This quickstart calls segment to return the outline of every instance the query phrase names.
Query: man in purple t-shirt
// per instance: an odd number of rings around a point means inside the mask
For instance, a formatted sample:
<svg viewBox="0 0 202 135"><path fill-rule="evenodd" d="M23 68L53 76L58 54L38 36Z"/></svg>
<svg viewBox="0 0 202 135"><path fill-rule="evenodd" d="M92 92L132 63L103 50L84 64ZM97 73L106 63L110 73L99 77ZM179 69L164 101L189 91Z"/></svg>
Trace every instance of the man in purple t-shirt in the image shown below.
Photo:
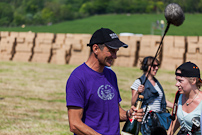
<svg viewBox="0 0 202 135"><path fill-rule="evenodd" d="M105 28L101 28L95 32L92 36L89 45L91 49L91 54L87 61L75 69L70 76L67 82L66 87L66 100L67 104L69 121L70 129L73 133L77 134L94 135L120 135L120 130L119 121L126 121L128 116L135 115L138 121L142 120L143 113L142 109L138 110L133 106L127 111L122 109L119 103L121 99L118 87L117 82L116 74L110 69L105 66L110 67L114 59L116 59L116 54L120 47L124 47L127 48L128 46L119 40L118 36L114 32L109 29Z"/></svg>

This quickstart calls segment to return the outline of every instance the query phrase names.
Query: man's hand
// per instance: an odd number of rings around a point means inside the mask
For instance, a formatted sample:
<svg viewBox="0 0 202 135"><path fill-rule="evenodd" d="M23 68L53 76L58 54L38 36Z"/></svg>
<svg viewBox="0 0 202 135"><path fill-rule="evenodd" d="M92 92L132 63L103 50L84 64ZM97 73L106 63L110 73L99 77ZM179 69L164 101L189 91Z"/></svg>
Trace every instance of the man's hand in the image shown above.
<svg viewBox="0 0 202 135"><path fill-rule="evenodd" d="M134 106L131 106L130 110L128 110L127 114L128 112L128 117L134 116L135 120L136 118L138 122L141 122L144 115L143 109L136 110L138 109Z"/></svg>

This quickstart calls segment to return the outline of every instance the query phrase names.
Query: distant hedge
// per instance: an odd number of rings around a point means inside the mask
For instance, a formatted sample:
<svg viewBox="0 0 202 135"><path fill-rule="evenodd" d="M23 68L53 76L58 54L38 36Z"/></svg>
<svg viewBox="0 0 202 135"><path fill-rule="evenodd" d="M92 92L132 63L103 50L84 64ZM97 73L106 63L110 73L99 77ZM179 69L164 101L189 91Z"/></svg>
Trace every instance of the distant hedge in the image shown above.
<svg viewBox="0 0 202 135"><path fill-rule="evenodd" d="M52 25L50 24L68 20L72 20L89 16L97 14L105 14L114 13L118 14L127 13L163 13L165 8L168 3L174 2L179 4L186 13L202 13L202 0L195 0L194 2L191 0L181 1L183 0L166 0L162 1L158 0L104 0L0 0L0 26L19 26L23 24L30 25Z"/></svg>

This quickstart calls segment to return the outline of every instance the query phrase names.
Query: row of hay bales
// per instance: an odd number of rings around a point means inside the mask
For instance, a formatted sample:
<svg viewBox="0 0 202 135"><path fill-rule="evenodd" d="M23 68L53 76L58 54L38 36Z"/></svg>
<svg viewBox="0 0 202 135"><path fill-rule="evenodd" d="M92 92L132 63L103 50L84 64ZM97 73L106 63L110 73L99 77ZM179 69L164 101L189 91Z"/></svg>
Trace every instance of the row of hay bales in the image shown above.
<svg viewBox="0 0 202 135"><path fill-rule="evenodd" d="M78 65L86 61L90 54L90 49L86 46L92 36L89 34L81 34L59 33L44 33L22 32L14 32L2 31L0 34L0 61L9 61L32 62L46 63L63 64L69 64ZM164 36L163 47L158 55L158 59L160 60L162 69L173 70L182 63L186 61L191 61L195 63L202 68L202 62L201 58L202 54L202 37L198 36ZM124 42L130 46L126 49L120 48L117 54L117 58L112 65L116 66L135 67L140 67L140 61L146 56L155 56L157 50L159 46L161 40L161 36L153 35L134 35L130 36L119 36L120 40Z"/></svg>

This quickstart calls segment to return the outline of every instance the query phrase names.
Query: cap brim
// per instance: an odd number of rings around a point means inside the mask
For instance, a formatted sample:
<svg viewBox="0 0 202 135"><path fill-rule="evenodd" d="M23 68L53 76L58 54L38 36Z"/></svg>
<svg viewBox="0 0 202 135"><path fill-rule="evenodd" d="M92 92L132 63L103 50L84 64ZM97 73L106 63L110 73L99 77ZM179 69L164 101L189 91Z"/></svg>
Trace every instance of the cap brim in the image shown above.
<svg viewBox="0 0 202 135"><path fill-rule="evenodd" d="M176 76L186 77L181 74L181 73L177 73L176 71L175 74ZM187 77L187 76L186 76Z"/></svg>
<svg viewBox="0 0 202 135"><path fill-rule="evenodd" d="M108 42L104 43L104 44L113 49L119 49L121 47L127 48L128 46L128 45L122 42L118 39L116 40L115 40Z"/></svg>
<svg viewBox="0 0 202 135"><path fill-rule="evenodd" d="M175 73L176 76L187 77L192 77L194 76L183 75L180 73ZM199 80L202 84L202 81L200 77L199 76ZM198 77L197 76L197 78L198 78Z"/></svg>
<svg viewBox="0 0 202 135"><path fill-rule="evenodd" d="M92 46L94 44L89 44L91 43L87 44L87 46Z"/></svg>

